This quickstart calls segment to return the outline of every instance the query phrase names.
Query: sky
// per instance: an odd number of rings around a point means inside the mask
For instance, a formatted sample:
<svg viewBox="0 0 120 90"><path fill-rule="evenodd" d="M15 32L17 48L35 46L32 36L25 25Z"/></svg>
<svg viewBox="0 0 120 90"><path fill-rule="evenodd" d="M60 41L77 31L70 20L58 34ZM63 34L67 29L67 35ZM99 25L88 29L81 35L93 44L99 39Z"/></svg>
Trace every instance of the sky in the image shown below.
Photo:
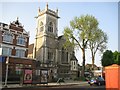
<svg viewBox="0 0 120 90"><path fill-rule="evenodd" d="M57 7L58 9L58 14L60 17L60 19L58 21L58 35L62 35L63 33L64 27L69 26L69 22L74 19L75 16L80 17L78 16L89 14L89 15L93 15L98 21L99 22L99 26L108 36L108 40L107 49L111 50L113 51L118 50L118 3L116 2L48 2L49 8L56 11ZM35 38L35 34L36 22L35 16L37 16L39 6L42 11L45 8L46 4L46 2L0 2L0 22L6 23L8 24L13 21L15 21L17 17L19 17L19 21L24 25L25 30L30 32L30 39L29 44L34 43ZM79 64L83 63L82 62L82 55L81 50L76 50L76 56L78 60ZM101 66L101 54L98 52L95 59L95 64L98 64L96 65ZM91 56L89 51L87 49L86 51L86 63L91 63Z"/></svg>

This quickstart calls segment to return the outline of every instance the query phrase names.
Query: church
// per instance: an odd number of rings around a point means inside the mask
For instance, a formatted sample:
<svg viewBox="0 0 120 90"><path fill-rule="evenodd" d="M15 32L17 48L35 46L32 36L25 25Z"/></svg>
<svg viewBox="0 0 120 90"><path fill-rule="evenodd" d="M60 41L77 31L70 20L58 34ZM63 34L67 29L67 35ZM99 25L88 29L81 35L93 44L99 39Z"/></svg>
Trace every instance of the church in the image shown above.
<svg viewBox="0 0 120 90"><path fill-rule="evenodd" d="M36 26L36 33L35 40L34 44L29 45L28 53L28 57L31 58L32 58L39 62L38 68L39 66L42 69L46 69L48 70L48 74L49 78L50 81L55 78L74 78L79 77L80 74L79 69L80 66L79 66L77 58L75 56L74 50L73 48L67 49L64 48L65 39L64 35L60 36L58 36L58 20L60 17L58 15L58 9L57 9L54 11L50 9L49 8L47 3L46 6L44 10L40 10L40 7L38 10L38 15L34 18L36 18L37 25Z"/></svg>

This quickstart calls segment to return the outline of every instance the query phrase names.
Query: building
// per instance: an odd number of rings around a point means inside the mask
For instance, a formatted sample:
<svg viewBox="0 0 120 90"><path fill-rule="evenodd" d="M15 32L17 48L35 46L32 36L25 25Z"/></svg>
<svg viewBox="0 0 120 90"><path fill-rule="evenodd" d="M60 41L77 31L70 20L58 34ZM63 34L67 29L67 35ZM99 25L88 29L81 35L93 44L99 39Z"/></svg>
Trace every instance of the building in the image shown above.
<svg viewBox="0 0 120 90"><path fill-rule="evenodd" d="M71 62L70 60L71 64L71 78L75 79L76 78L80 76L80 70L81 72L80 68L81 70L79 63L78 65L78 61L76 57L75 56L74 51L71 58Z"/></svg>
<svg viewBox="0 0 120 90"><path fill-rule="evenodd" d="M29 52L28 56L33 56L33 58L40 62L40 65L39 65L41 69L47 69L48 71L49 79L50 81L54 79L55 78L69 78L73 76L73 75L78 76L76 75L77 73L75 72L78 72L78 62L73 52L75 50L72 47L68 49L66 49L64 48L65 38L62 34L62 36L58 36L58 20L60 17L58 15L58 9L55 11L52 10L48 8L48 4L47 4L44 10L40 10L40 7L38 10L38 15L36 17L37 24L36 29L36 34L34 46L33 51L33 55ZM31 50L32 49L32 45L30 45Z"/></svg>
<svg viewBox="0 0 120 90"><path fill-rule="evenodd" d="M29 58L33 58L33 52L34 44L30 44L28 47L28 54L29 52L28 57Z"/></svg>
<svg viewBox="0 0 120 90"><path fill-rule="evenodd" d="M22 75L24 68L35 68L34 61L33 59L28 59L27 57L28 53L29 37L29 32L26 32L24 28L17 18L17 20L12 22L13 23L8 24L2 23L0 23L0 60L2 64L2 77L5 78L6 66L6 62L8 62L8 80L20 80L20 76Z"/></svg>
<svg viewBox="0 0 120 90"><path fill-rule="evenodd" d="M85 69L85 74L86 78L88 76L100 76L101 75L102 77L102 68L97 66L97 65L94 64L94 71L92 68L92 64L87 64L85 65L86 71Z"/></svg>
<svg viewBox="0 0 120 90"><path fill-rule="evenodd" d="M92 64L87 64L85 65L86 71L92 71ZM94 64L94 70L99 70L101 68L99 67L98 66Z"/></svg>

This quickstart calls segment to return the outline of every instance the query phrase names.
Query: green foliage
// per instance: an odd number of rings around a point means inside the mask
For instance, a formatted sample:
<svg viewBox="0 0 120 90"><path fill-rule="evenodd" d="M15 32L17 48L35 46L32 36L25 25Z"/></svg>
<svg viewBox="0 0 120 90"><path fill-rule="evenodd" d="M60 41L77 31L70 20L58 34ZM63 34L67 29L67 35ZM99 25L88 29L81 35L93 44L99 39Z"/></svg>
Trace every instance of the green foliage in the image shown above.
<svg viewBox="0 0 120 90"><path fill-rule="evenodd" d="M102 66L108 66L113 64L114 62L113 54L111 50L106 50L103 54L102 58L101 62L102 60Z"/></svg>
<svg viewBox="0 0 120 90"><path fill-rule="evenodd" d="M90 49L94 52L94 55L97 51L98 50L102 52L106 49L107 45L106 46L108 39L107 34L100 29L95 29L97 30L93 30L92 33L91 31L92 35L89 41L89 45Z"/></svg>
<svg viewBox="0 0 120 90"><path fill-rule="evenodd" d="M104 66L108 66L113 64L117 64L120 65L120 52L117 51L113 52L109 50L106 50L103 54L102 58L101 62L102 60L102 65Z"/></svg>
<svg viewBox="0 0 120 90"><path fill-rule="evenodd" d="M120 52L116 51L113 53L114 63L120 65Z"/></svg>
<svg viewBox="0 0 120 90"><path fill-rule="evenodd" d="M98 22L96 18L94 16L90 15L83 15L80 17L75 17L74 20L71 21L70 24L74 30L75 29L82 30L83 31L84 30L88 31L92 29L97 27L98 26Z"/></svg>
<svg viewBox="0 0 120 90"><path fill-rule="evenodd" d="M118 61L118 65L120 65L120 52L118 55L118 59L117 57Z"/></svg>
<svg viewBox="0 0 120 90"><path fill-rule="evenodd" d="M94 16L90 15L84 15L86 16L82 15L81 17L76 17L71 21L70 22L70 27L66 27L64 28L64 32L63 32L66 39L65 47L74 46L79 46L82 50L82 48L86 48L88 40L89 39L93 36L91 32L93 30L98 27L98 22L96 18Z"/></svg>
<svg viewBox="0 0 120 90"><path fill-rule="evenodd" d="M64 32L63 32L66 39L66 41L64 45L65 48L70 47L74 47L72 48L79 47L82 51L83 58L82 69L82 76L84 76L85 64L85 49L87 49L88 42L89 40L93 41L95 40L97 41L101 39L101 38L97 40L96 38L98 38L97 33L96 35L97 31L94 30L98 30L98 24L99 24L97 20L94 16L90 15L83 15L79 17L76 17L72 20L70 22L70 27L66 27L64 28ZM93 37L94 33L95 35L97 36Z"/></svg>
<svg viewBox="0 0 120 90"><path fill-rule="evenodd" d="M113 53L114 63L117 63L118 57L118 52L116 51Z"/></svg>
<svg viewBox="0 0 120 90"><path fill-rule="evenodd" d="M98 27L98 22L96 18L94 16L90 15L83 15L80 17L75 17L74 20L71 21L70 24L72 30L79 30L75 33L79 34L79 37L82 39L87 39L91 37L91 33L90 35L91 31L92 30Z"/></svg>
<svg viewBox="0 0 120 90"><path fill-rule="evenodd" d="M66 27L64 30L64 34L66 42L65 42L64 46L67 50L68 47L74 47L75 45L72 38L73 34L73 32L70 28Z"/></svg>
<svg viewBox="0 0 120 90"><path fill-rule="evenodd" d="M95 28L97 29L91 30L92 36L89 38L88 45L90 49L92 58L92 69L94 70L95 54L96 56L97 51L103 52L106 48L107 47L107 43L108 37L107 39L107 34L100 29L99 28Z"/></svg>

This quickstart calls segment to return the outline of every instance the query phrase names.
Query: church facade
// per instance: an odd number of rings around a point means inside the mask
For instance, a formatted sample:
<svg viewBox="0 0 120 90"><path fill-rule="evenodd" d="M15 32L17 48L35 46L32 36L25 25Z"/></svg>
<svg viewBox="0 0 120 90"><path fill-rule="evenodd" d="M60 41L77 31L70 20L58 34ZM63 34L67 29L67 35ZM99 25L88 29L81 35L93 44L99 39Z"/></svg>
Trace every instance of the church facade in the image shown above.
<svg viewBox="0 0 120 90"><path fill-rule="evenodd" d="M33 49L33 56L32 54L33 59L35 59L40 63L39 67L41 67L43 69L47 69L48 71L49 80L51 80L55 78L67 78L78 77L79 75L78 66L78 61L75 56L74 54L74 50L73 48L67 49L64 48L65 39L63 35L62 36L58 36L58 20L60 17L58 15L58 9L55 11L52 10L48 8L48 4L47 4L44 10L40 10L40 7L38 10L38 15L36 17L37 24L36 29L36 34L35 41ZM28 55L29 57L29 54Z"/></svg>

